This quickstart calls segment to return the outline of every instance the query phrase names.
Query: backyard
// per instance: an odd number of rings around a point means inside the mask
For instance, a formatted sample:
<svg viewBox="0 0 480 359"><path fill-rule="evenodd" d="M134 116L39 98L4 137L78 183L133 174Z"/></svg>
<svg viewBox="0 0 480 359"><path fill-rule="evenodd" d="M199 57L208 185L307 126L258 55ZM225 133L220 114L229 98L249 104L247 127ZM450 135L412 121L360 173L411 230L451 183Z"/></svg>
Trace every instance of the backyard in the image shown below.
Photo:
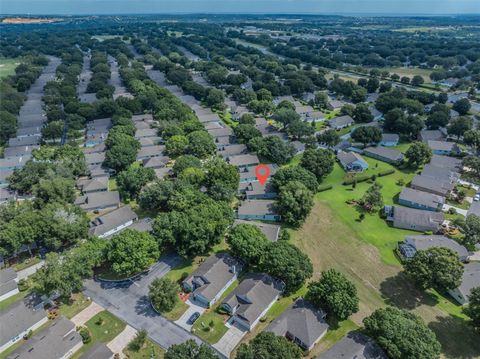
<svg viewBox="0 0 480 359"><path fill-rule="evenodd" d="M19 59L1 58L0 59L0 79L10 75L14 74L15 70L15 69L19 63Z"/></svg>

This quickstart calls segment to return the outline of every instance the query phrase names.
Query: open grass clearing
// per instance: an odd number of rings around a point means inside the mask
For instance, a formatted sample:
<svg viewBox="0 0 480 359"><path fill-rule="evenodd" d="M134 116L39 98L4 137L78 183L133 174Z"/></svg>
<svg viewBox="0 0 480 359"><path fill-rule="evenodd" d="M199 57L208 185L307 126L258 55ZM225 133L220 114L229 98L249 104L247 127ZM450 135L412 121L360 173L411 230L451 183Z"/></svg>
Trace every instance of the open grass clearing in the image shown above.
<svg viewBox="0 0 480 359"><path fill-rule="evenodd" d="M425 83L430 83L432 82L429 76L430 76L431 72L433 71L429 69L425 69L417 67L387 67L381 69L391 73L395 73L401 76L406 76L411 78L416 75L420 75L424 79Z"/></svg>
<svg viewBox="0 0 480 359"><path fill-rule="evenodd" d="M4 58L0 58L0 79L11 75L15 73L15 69L20 63L19 59Z"/></svg>
<svg viewBox="0 0 480 359"><path fill-rule="evenodd" d="M70 319L74 317L74 316L82 311L86 308L91 304L91 299L87 298L83 293L73 293L69 299L67 299L59 304L59 314L64 316Z"/></svg>
<svg viewBox="0 0 480 359"><path fill-rule="evenodd" d="M165 350L153 342L151 340L147 339L142 347L139 351L133 351L125 348L123 352L127 359L160 359L164 358Z"/></svg>

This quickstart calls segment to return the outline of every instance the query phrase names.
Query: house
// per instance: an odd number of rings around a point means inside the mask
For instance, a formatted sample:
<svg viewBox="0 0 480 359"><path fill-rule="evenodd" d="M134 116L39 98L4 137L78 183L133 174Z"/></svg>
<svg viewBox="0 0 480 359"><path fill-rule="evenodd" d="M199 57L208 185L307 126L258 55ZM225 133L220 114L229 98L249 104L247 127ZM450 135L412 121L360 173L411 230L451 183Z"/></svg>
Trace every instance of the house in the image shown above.
<svg viewBox="0 0 480 359"><path fill-rule="evenodd" d="M90 165L89 167L88 165L89 175L91 179L96 178L108 176L110 175L110 171L109 170L104 168L100 165Z"/></svg>
<svg viewBox="0 0 480 359"><path fill-rule="evenodd" d="M150 137L143 137L139 139L140 147L145 147L154 146L159 144L162 143L162 138L158 136L154 136Z"/></svg>
<svg viewBox="0 0 480 359"><path fill-rule="evenodd" d="M381 161L396 165L401 164L399 163L403 162L404 157L402 153L396 150L380 146L376 147L369 147L365 149L363 153L367 156L377 159Z"/></svg>
<svg viewBox="0 0 480 359"><path fill-rule="evenodd" d="M325 320L326 316L325 312L316 308L306 300L299 298L291 305L264 330L271 332L278 336L283 336L300 346L305 351L310 351L319 340L326 334L329 327Z"/></svg>
<svg viewBox="0 0 480 359"><path fill-rule="evenodd" d="M462 152L461 151L457 144L453 142L441 141L430 140L426 142L432 151L434 155L435 154L440 155L460 154Z"/></svg>
<svg viewBox="0 0 480 359"><path fill-rule="evenodd" d="M105 343L97 342L93 347L80 357L82 358L80 359L112 359L114 358L114 354L108 347Z"/></svg>
<svg viewBox="0 0 480 359"><path fill-rule="evenodd" d="M245 194L246 199L272 199L277 197L277 193L274 187L271 182L266 182L268 183L262 184L257 181L253 182L240 184L239 192Z"/></svg>
<svg viewBox="0 0 480 359"><path fill-rule="evenodd" d="M419 138L422 142L435 141L440 141L444 139L445 138L443 132L439 130L422 130L420 133Z"/></svg>
<svg viewBox="0 0 480 359"><path fill-rule="evenodd" d="M85 155L86 154L97 153L102 153L106 151L106 146L103 142L91 147L84 147L83 151Z"/></svg>
<svg viewBox="0 0 480 359"><path fill-rule="evenodd" d="M413 179L410 185L411 188L426 192L432 193L440 196L447 197L450 192L454 189L455 185L448 181L440 181L437 179L427 176L420 175L416 175Z"/></svg>
<svg viewBox="0 0 480 359"><path fill-rule="evenodd" d="M278 96L273 99L273 101L272 101L275 106L277 106L283 101L288 101L293 103L295 101L293 97L294 96L288 95L284 95L286 96Z"/></svg>
<svg viewBox="0 0 480 359"><path fill-rule="evenodd" d="M255 170L256 167L252 166L248 167L245 167L240 169L240 183L246 183L251 182L258 181L258 179L256 175ZM278 168L279 167L275 164L267 164L267 166L270 170L270 176L272 176L277 172Z"/></svg>
<svg viewBox="0 0 480 359"><path fill-rule="evenodd" d="M101 152L99 153L89 153L85 154L85 161L87 165L87 166L98 165L102 165L105 160L106 156L106 152Z"/></svg>
<svg viewBox="0 0 480 359"><path fill-rule="evenodd" d="M158 130L154 128L147 128L145 129L137 129L135 133L135 138L137 139L153 137L158 137Z"/></svg>
<svg viewBox="0 0 480 359"><path fill-rule="evenodd" d="M103 143L106 139L108 135L107 131L103 132L95 132L97 133L88 132L86 133L86 137L84 146L88 148L89 147L93 147Z"/></svg>
<svg viewBox="0 0 480 359"><path fill-rule="evenodd" d="M400 194L399 197L398 203L405 206L413 208L431 211L436 211L441 209L446 200L445 197L441 196L431 193L418 190L411 188L405 187Z"/></svg>
<svg viewBox="0 0 480 359"><path fill-rule="evenodd" d="M11 190L7 188L4 188L0 186L0 204L4 203L11 200L15 200L16 198L16 192Z"/></svg>
<svg viewBox="0 0 480 359"><path fill-rule="evenodd" d="M337 130L348 127L352 125L353 125L354 121L349 115L345 115L343 116L337 117L329 121L328 124L330 128Z"/></svg>
<svg viewBox="0 0 480 359"><path fill-rule="evenodd" d="M307 105L303 105L300 103L296 101L295 100L294 106L295 104L295 112L302 117L306 117L307 114L313 112L314 110L311 106Z"/></svg>
<svg viewBox="0 0 480 359"><path fill-rule="evenodd" d="M458 172L462 170L463 166L462 165L462 160L453 157L447 156L438 155L434 154L431 159L430 164L431 165L438 167L444 168L454 172Z"/></svg>
<svg viewBox="0 0 480 359"><path fill-rule="evenodd" d="M247 224L252 225L256 227L266 236L268 240L274 242L278 240L280 234L281 226L278 225L261 222L252 221L240 220L236 219L238 220L235 220L233 226L235 226L239 224Z"/></svg>
<svg viewBox="0 0 480 359"><path fill-rule="evenodd" d="M426 164L421 173L422 176L434 178L442 182L457 183L460 178L460 173L452 171L443 167L438 167L431 164Z"/></svg>
<svg viewBox="0 0 480 359"><path fill-rule="evenodd" d="M305 152L306 147L305 144L299 141L292 141L291 143L293 146L295 150L295 153L298 154Z"/></svg>
<svg viewBox="0 0 480 359"><path fill-rule="evenodd" d="M105 177L101 177L90 179L79 179L76 184L78 189L84 194L96 192L100 192L107 191L108 189L108 185L109 177L107 176L103 176Z"/></svg>
<svg viewBox="0 0 480 359"><path fill-rule="evenodd" d="M478 201L476 201L471 204L469 209L467 213L467 216L472 214L480 217L480 202Z"/></svg>
<svg viewBox="0 0 480 359"><path fill-rule="evenodd" d="M39 145L41 140L41 135L38 134L36 135L21 137L10 138L8 142L8 147L13 147L20 146L24 147L26 146Z"/></svg>
<svg viewBox="0 0 480 359"><path fill-rule="evenodd" d="M464 269L460 286L458 288L449 291L449 294L462 305L469 303L469 296L473 288L480 287L480 262L472 262L464 264Z"/></svg>
<svg viewBox="0 0 480 359"><path fill-rule="evenodd" d="M405 237L404 241L399 245L399 249L403 256L407 259L413 258L418 250L426 250L435 247L441 247L450 249L458 254L460 261L466 261L469 255L469 251L455 240L449 238L442 235L417 235L415 236L409 236Z"/></svg>
<svg viewBox="0 0 480 359"><path fill-rule="evenodd" d="M387 221L391 221L393 223L393 227L398 228L423 232L430 232L437 233L443 223L444 219L444 213L428 211L399 206L385 206L385 211L387 215Z"/></svg>
<svg viewBox="0 0 480 359"><path fill-rule="evenodd" d="M155 174L158 179L162 179L166 177L171 175L173 172L171 168L167 167L163 167L161 168L154 168L154 170Z"/></svg>
<svg viewBox="0 0 480 359"><path fill-rule="evenodd" d="M248 167L257 166L260 162L256 154L242 154L240 155L230 156L226 158L226 161L230 164L237 167L241 170Z"/></svg>
<svg viewBox="0 0 480 359"><path fill-rule="evenodd" d="M154 123L153 115L151 114L140 114L138 115L133 115L131 119L132 121L136 123L139 122L145 122L150 124Z"/></svg>
<svg viewBox="0 0 480 359"><path fill-rule="evenodd" d="M21 157L25 156L30 155L34 149L37 149L41 147L38 145L33 145L31 146L26 146L8 147L4 148L3 154L4 158L13 157Z"/></svg>
<svg viewBox="0 0 480 359"><path fill-rule="evenodd" d="M23 345L12 353L8 358L11 359L50 359L54 358L59 359L65 359L69 358L83 346L82 336L75 330L75 324L71 321L64 317L61 317L48 327L32 337Z"/></svg>
<svg viewBox="0 0 480 359"><path fill-rule="evenodd" d="M236 217L239 219L248 220L257 220L280 221L282 217L276 212L275 207L275 202L271 200L246 200L241 202L240 206L237 211Z"/></svg>
<svg viewBox="0 0 480 359"><path fill-rule="evenodd" d="M284 289L284 283L266 274L258 273L254 273L247 276L225 299L222 303L222 308L233 317L228 320L232 324L236 324L250 331L254 328L261 318L266 314L269 309L276 301Z"/></svg>
<svg viewBox="0 0 480 359"><path fill-rule="evenodd" d="M92 211L118 208L120 204L120 196L118 191L108 191L106 192L98 192L92 193L78 197L75 201L74 204L79 206L86 211Z"/></svg>
<svg viewBox="0 0 480 359"><path fill-rule="evenodd" d="M226 157L244 154L248 151L246 145L242 144L233 144L229 145L223 146L218 149L221 156L225 158Z"/></svg>
<svg viewBox="0 0 480 359"><path fill-rule="evenodd" d="M32 157L29 155L24 155L26 156L16 157L0 158L0 170L1 172L8 171L12 171L15 169L24 167L26 162Z"/></svg>
<svg viewBox="0 0 480 359"><path fill-rule="evenodd" d="M373 106L370 106L369 109L370 112L373 117L374 122L375 121L378 121L382 119L383 117L383 113L381 112Z"/></svg>
<svg viewBox="0 0 480 359"><path fill-rule="evenodd" d="M211 129L207 131L214 139L225 137L230 139L234 137L233 134L233 130L229 127L223 127L221 128Z"/></svg>
<svg viewBox="0 0 480 359"><path fill-rule="evenodd" d="M144 167L147 168L152 168L154 169L161 168L165 167L170 160L170 157L166 156L158 156L160 157L155 157L144 159L142 162Z"/></svg>
<svg viewBox="0 0 480 359"><path fill-rule="evenodd" d="M328 107L329 109L334 111L336 110L340 110L343 106L345 103L342 101L333 99L328 102Z"/></svg>
<svg viewBox="0 0 480 359"><path fill-rule="evenodd" d="M220 117L215 113L208 113L199 115L197 112L197 116L200 122L203 123L212 122L216 122L220 121Z"/></svg>
<svg viewBox="0 0 480 359"><path fill-rule="evenodd" d="M304 115L302 117L303 120L309 122L319 122L325 120L326 115L323 112L319 111L311 111L309 112L308 112Z"/></svg>
<svg viewBox="0 0 480 359"><path fill-rule="evenodd" d="M219 122L209 122L204 124L203 125L204 129L208 131L208 130L219 129L226 127L224 126Z"/></svg>
<svg viewBox="0 0 480 359"><path fill-rule="evenodd" d="M0 312L0 323L2 323L0 333L0 353L2 352L20 340L31 331L35 330L47 322L48 320L46 311L42 309L34 310L25 305L24 301L20 300ZM8 326L4 324L8 322Z"/></svg>
<svg viewBox="0 0 480 359"><path fill-rule="evenodd" d="M141 161L150 158L156 157L163 156L164 151L166 146L162 145L156 145L154 146L149 146L141 148L140 149L137 154L136 159L137 161Z"/></svg>
<svg viewBox="0 0 480 359"><path fill-rule="evenodd" d="M357 332L350 332L334 345L329 350L317 357L317 359L338 359L342 358L347 359L388 359L388 358L383 351L374 340L364 335Z"/></svg>
<svg viewBox="0 0 480 359"><path fill-rule="evenodd" d="M123 206L108 213L103 215L96 218L91 222L90 229L90 234L97 236L100 238L105 238L110 236L128 227L134 223L139 218L134 211L128 206Z"/></svg>
<svg viewBox="0 0 480 359"><path fill-rule="evenodd" d="M17 273L11 268L7 268L3 269L0 269L0 302L18 293L19 293L17 282Z"/></svg>
<svg viewBox="0 0 480 359"><path fill-rule="evenodd" d="M237 278L243 267L243 263L235 258L226 253L217 253L208 258L189 276L182 282L182 287L187 291L192 293L191 298L207 307L212 306L230 286Z"/></svg>
<svg viewBox="0 0 480 359"><path fill-rule="evenodd" d="M379 144L382 146L387 147L393 147L398 145L399 139L399 135L397 134L392 134L384 133L383 135L382 133L382 138Z"/></svg>
<svg viewBox="0 0 480 359"><path fill-rule="evenodd" d="M358 154L354 152L347 152L339 151L337 154L337 158L344 169L346 171L362 172L368 169L368 163Z"/></svg>

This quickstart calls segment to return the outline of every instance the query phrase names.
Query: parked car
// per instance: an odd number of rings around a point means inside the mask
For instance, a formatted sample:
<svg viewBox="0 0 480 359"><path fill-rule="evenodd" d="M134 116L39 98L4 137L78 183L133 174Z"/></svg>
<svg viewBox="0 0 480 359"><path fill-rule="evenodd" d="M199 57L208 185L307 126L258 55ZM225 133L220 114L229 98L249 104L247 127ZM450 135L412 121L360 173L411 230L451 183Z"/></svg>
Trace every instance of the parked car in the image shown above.
<svg viewBox="0 0 480 359"><path fill-rule="evenodd" d="M187 324L192 324L200 317L200 313L198 312L194 312L196 313L193 313L187 321Z"/></svg>

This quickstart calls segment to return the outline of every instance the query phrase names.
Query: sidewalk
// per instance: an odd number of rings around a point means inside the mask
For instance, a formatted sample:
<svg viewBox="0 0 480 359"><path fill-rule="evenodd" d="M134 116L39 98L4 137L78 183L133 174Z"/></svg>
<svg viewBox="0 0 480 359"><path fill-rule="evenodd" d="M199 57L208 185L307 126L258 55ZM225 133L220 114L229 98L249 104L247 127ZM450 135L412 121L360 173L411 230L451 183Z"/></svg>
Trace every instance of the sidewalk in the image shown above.
<svg viewBox="0 0 480 359"><path fill-rule="evenodd" d="M104 310L104 308L98 304L92 301L92 302L89 306L79 313L72 318L71 321L77 326L82 326L95 315Z"/></svg>

